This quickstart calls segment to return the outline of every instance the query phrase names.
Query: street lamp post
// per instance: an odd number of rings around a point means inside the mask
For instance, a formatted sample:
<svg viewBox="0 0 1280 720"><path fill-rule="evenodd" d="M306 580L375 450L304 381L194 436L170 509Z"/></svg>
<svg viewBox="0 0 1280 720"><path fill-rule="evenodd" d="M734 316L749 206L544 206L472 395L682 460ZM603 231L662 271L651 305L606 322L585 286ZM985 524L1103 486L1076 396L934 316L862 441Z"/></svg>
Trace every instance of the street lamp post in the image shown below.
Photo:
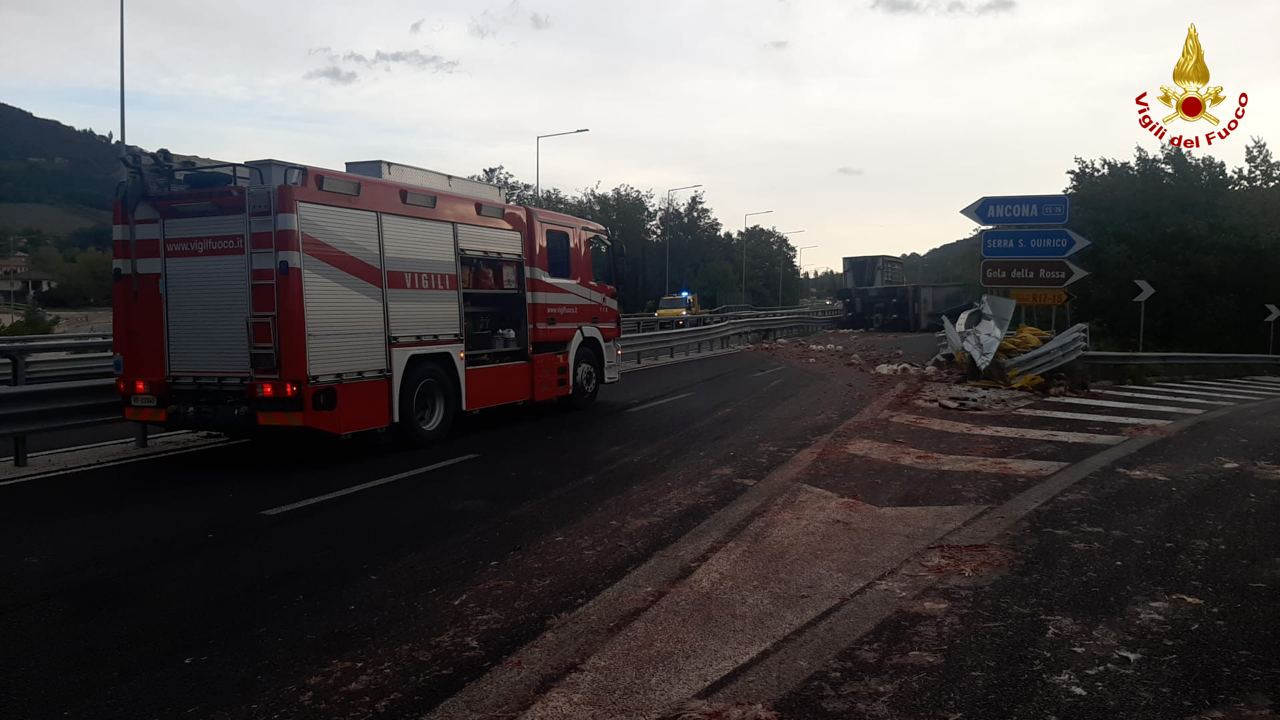
<svg viewBox="0 0 1280 720"><path fill-rule="evenodd" d="M783 275L785 255L780 261L779 276L778 307L782 307L782 291ZM810 245L797 248L797 268L801 260L803 250L818 247L815 245ZM794 234L802 233L806 230L797 230L783 233L784 236Z"/></svg>
<svg viewBox="0 0 1280 720"><path fill-rule="evenodd" d="M741 282L742 304L746 306L746 296L745 291L746 279L747 235L747 217L772 213L773 209L764 211L749 212L744 214L744 227L742 239L742 277Z"/></svg>
<svg viewBox="0 0 1280 720"><path fill-rule="evenodd" d="M671 243L669 227L664 227L664 233L666 236L666 258L664 280L664 295L670 294L669 285L670 245ZM672 204L672 194L678 191L703 187L700 183L691 185L669 189L667 192L667 208L669 213Z"/></svg>
<svg viewBox="0 0 1280 720"><path fill-rule="evenodd" d="M540 200L540 140L545 138L589 132L588 128L582 128L573 131L569 131L540 135L536 137L535 146L535 197Z"/></svg>

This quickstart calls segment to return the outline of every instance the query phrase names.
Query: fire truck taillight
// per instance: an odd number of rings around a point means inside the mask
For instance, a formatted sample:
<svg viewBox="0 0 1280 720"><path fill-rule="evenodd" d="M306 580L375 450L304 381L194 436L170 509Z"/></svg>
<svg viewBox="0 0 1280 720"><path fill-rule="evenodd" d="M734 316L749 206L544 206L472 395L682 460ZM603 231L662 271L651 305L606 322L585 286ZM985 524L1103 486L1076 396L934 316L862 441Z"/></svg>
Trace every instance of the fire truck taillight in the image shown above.
<svg viewBox="0 0 1280 720"><path fill-rule="evenodd" d="M264 382L256 385L255 393L257 397L266 399L287 398L295 398L300 396L301 390L300 386L296 383L290 382Z"/></svg>
<svg viewBox="0 0 1280 720"><path fill-rule="evenodd" d="M127 390L128 384L124 378L116 378L116 385L118 394L123 395L127 394Z"/></svg>
<svg viewBox="0 0 1280 720"><path fill-rule="evenodd" d="M133 390L134 394L142 395L149 394L151 390L150 383L144 380L135 380L133 384Z"/></svg>

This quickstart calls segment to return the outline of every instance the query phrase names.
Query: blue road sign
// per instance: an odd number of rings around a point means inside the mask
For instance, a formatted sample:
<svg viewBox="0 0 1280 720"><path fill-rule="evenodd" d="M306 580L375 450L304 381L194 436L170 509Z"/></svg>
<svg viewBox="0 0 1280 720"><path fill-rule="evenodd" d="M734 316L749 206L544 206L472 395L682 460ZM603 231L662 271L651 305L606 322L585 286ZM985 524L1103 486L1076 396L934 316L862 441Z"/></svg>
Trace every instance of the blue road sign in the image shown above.
<svg viewBox="0 0 1280 720"><path fill-rule="evenodd" d="M961 210L962 214L979 224L992 226L1005 225L1064 225L1068 219L1069 201L1066 195L1033 195L1031 196L1005 196L983 197Z"/></svg>
<svg viewBox="0 0 1280 720"><path fill-rule="evenodd" d="M991 229L982 232L982 258L1064 258L1070 256L1091 244L1087 239L1069 230L1060 228L1033 229Z"/></svg>

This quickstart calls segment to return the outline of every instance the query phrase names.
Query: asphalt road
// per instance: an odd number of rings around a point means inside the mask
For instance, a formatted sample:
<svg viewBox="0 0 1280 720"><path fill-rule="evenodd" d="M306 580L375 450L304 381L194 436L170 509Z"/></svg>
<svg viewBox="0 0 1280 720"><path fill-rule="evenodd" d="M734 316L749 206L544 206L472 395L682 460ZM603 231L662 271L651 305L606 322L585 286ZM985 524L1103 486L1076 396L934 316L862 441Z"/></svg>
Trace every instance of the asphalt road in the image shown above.
<svg viewBox="0 0 1280 720"><path fill-rule="evenodd" d="M71 473L0 488L0 713L5 717L364 717L373 712L399 716L425 711L681 534L856 410L872 392L869 378L860 388L753 353L738 353L630 373L589 411L574 413L555 407L515 408L468 417L451 442L428 450L404 449L384 438L268 440Z"/></svg>
<svg viewBox="0 0 1280 720"><path fill-rule="evenodd" d="M904 598L903 607L824 666L774 707L782 718L830 719L841 718L1174 718L1275 718L1280 707L1280 633L1276 622L1280 583L1280 405L1275 401L1246 410L1231 410L1169 439L1156 442L1092 474L1016 524L995 546L952 549L966 556L948 559L959 571L941 573L938 584L917 597Z"/></svg>

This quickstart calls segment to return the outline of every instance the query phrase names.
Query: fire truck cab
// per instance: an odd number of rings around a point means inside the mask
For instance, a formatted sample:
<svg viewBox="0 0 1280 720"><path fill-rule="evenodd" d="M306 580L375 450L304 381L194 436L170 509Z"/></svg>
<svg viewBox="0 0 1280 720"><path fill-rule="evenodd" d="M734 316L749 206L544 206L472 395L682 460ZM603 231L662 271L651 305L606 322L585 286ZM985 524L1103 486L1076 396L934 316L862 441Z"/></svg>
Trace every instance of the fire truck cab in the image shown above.
<svg viewBox="0 0 1280 720"><path fill-rule="evenodd" d="M114 350L125 419L168 426L235 431L268 426L304 427L340 435L398 425L417 440L433 440L446 434L457 413L508 404L559 399L581 406L594 401L601 384L618 381L620 320L613 278L618 266L604 227L590 221L530 207L507 205L497 187L384 161L352 163L342 172L271 160L203 167L178 167L163 153L131 157L115 210L113 278Z"/></svg>

